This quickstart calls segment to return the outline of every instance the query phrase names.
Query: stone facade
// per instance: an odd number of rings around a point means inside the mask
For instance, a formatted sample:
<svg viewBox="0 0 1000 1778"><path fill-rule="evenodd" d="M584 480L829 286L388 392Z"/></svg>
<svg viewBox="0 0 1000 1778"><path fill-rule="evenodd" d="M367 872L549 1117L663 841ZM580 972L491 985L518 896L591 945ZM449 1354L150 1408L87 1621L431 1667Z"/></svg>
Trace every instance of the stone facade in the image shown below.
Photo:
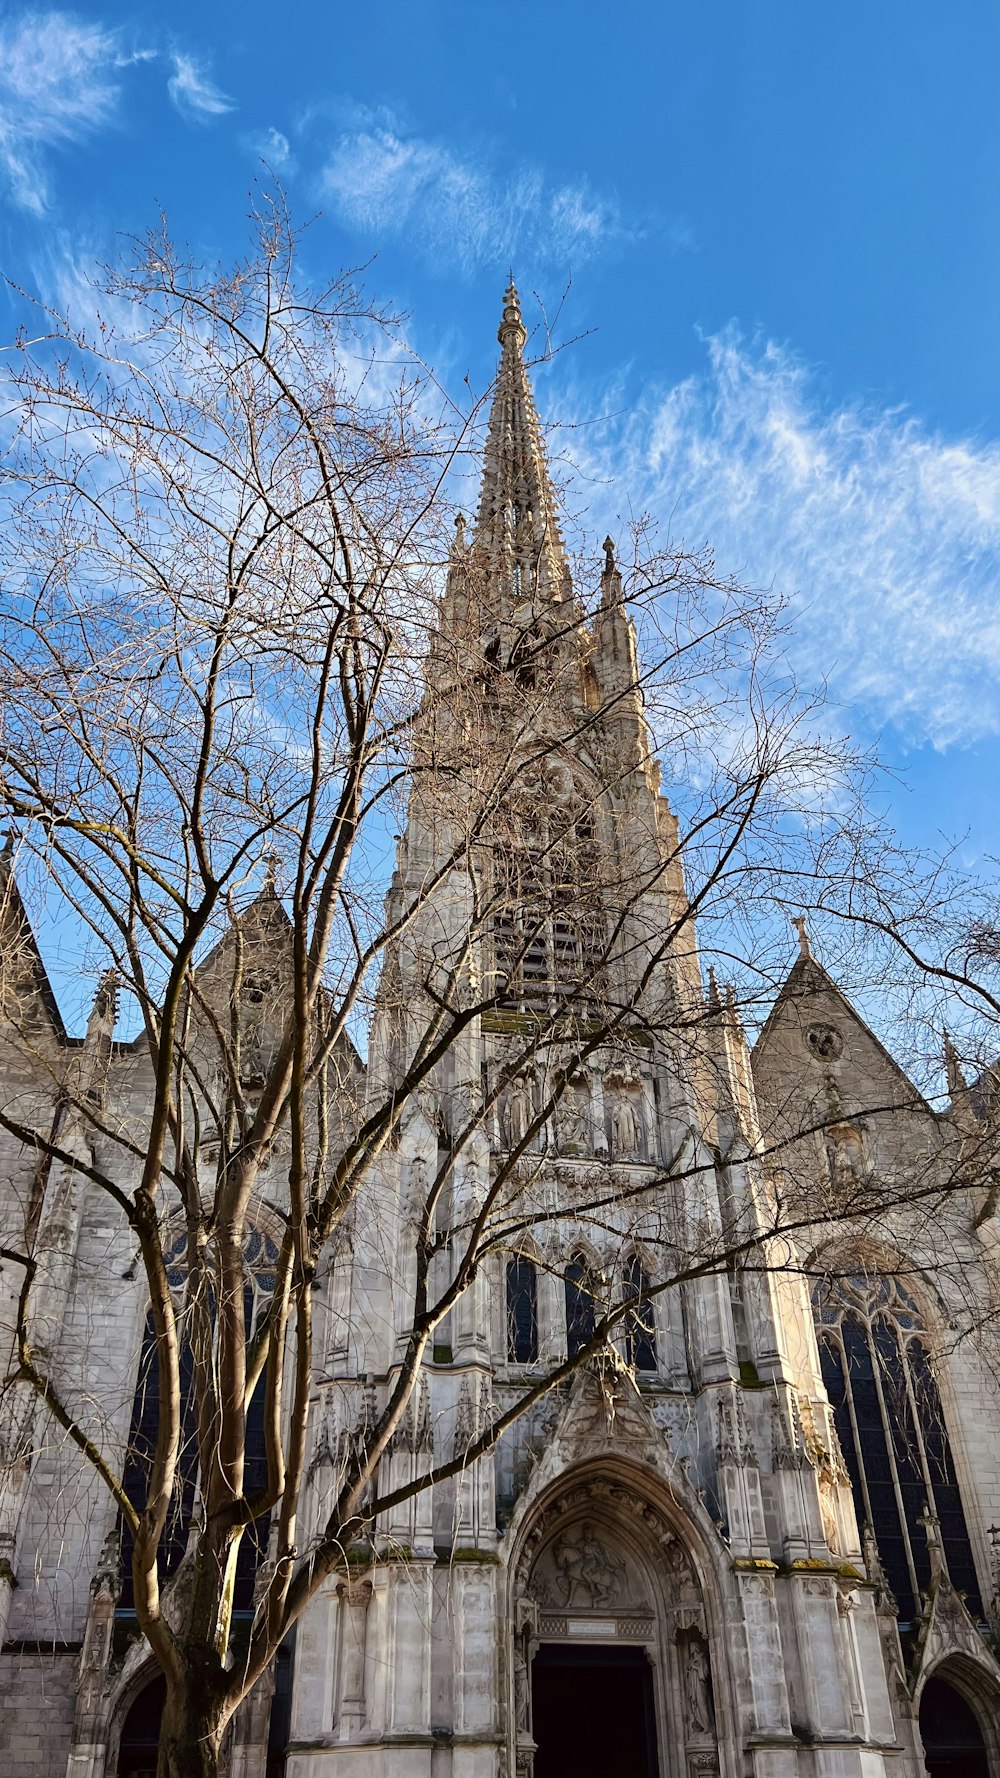
<svg viewBox="0 0 1000 1778"><path fill-rule="evenodd" d="M866 1250L863 1229L821 1214L868 1177L944 1179L961 1159L981 1116L953 1061L953 1114L942 1118L926 1104L815 959L802 950L751 1057L733 1005L702 979L694 946L660 966L656 990L700 1011L702 1039L688 1061L656 1042L629 1055L598 1050L568 1089L530 1187L540 1206L566 1206L516 1251L533 1273L530 1352L511 1350L505 1254L463 1296L384 1462L392 1485L461 1453L487 1419L568 1348L565 1271L574 1253L610 1273L640 1254L654 1283L665 1210L642 1186L688 1155L692 1218L752 1205L770 1168L817 1218L798 1238L799 1264L752 1277L704 1276L653 1299L637 1385L612 1371L581 1370L517 1421L495 1454L397 1507L378 1528L377 1557L324 1586L299 1623L291 1656L290 1725L269 1737L273 1682L248 1699L234 1724L226 1759L238 1778L279 1771L306 1778L530 1778L539 1732L574 1674L597 1725L602 1699L642 1699L633 1768L671 1778L920 1775L919 1699L928 1679L945 1680L971 1707L983 1739L982 1767L1000 1778L1000 1672L984 1630L996 1613L991 1527L1000 1522L1000 1391L975 1332L995 1293L992 1200L972 1189L946 1217L907 1209L890 1252ZM148 1658L121 1611L112 1513L100 1488L19 1397L0 1402L0 1770L12 1776L115 1774L123 1723L151 1676ZM875 1540L863 1533L823 1371L807 1276L854 1243L865 1274L905 1271L932 1356L981 1604L964 1605L932 1516L911 1531L919 1556L916 1616L904 1638ZM144 1314L132 1246L100 1195L69 1167L40 1172L33 1153L5 1138L0 1158L4 1237L16 1245L33 1219L50 1259L41 1340L46 1351L82 1353L79 1394L99 1406L103 1436L120 1448L127 1439ZM432 1104L414 1102L319 1299L329 1344L317 1394L310 1510L318 1522L342 1448L392 1374L409 1309L405 1235L414 1193L436 1162L441 1134ZM527 375L520 311L510 290L500 331L502 356L474 537L457 536L428 682L474 615L470 587L480 569L500 623L528 605L534 622L572 599ZM604 695L625 692L575 761L553 759L542 788L557 805L579 766L595 776L612 760L617 791L603 800L595 846L663 863L638 913L655 933L685 897L672 817L651 763L633 679L636 647L609 550L600 612L586 633L587 669ZM34 1068L10 1045L4 1091L38 1127L60 1115L46 1081L101 1065L117 1107L141 1120L145 1069L139 1051L113 1046L113 995L100 995L82 1045L67 1039L9 869L3 887L4 938L21 1010L32 1008ZM529 1074L510 1079L489 1129L468 1149L455 1190L473 1202L496 1159L527 1138L538 1086ZM420 992L420 931L394 959L396 998L376 1022L368 1064L375 1092L407 1046L398 1008ZM443 1097L504 1068L510 1024L483 1019L449 1058ZM432 865L442 839L415 790L390 896L402 897ZM608 1209L603 1246L571 1216L573 1190L612 1165L632 1207ZM281 917L271 891L246 916L246 955L273 953ZM3 1268L2 1326L10 1327L19 1274ZM427 925L462 922L455 902L430 909Z"/></svg>

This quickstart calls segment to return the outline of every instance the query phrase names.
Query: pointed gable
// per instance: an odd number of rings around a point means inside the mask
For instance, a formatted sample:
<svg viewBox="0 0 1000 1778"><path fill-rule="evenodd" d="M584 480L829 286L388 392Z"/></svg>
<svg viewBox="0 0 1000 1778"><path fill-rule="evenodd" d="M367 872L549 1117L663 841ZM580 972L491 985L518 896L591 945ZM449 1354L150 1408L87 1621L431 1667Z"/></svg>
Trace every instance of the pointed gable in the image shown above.
<svg viewBox="0 0 1000 1778"><path fill-rule="evenodd" d="M844 993L804 944L756 1042L751 1059L764 1146L777 1150L778 1165L782 1164L784 1145L802 1137L797 1169L803 1165L806 1151L817 1168L828 1164L830 1130L856 1134L865 1167L888 1176L923 1166L941 1148L940 1124L925 1098Z"/></svg>
<svg viewBox="0 0 1000 1778"><path fill-rule="evenodd" d="M0 1021L25 1037L48 1038L62 1046L66 1041L66 1030L16 880L13 863L13 842L8 838L0 855Z"/></svg>

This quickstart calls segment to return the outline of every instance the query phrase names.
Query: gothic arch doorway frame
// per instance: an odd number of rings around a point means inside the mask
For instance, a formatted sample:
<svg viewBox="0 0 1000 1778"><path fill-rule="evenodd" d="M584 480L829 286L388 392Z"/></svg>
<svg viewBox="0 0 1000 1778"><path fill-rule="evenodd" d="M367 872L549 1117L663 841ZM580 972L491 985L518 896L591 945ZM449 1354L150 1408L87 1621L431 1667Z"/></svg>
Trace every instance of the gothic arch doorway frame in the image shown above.
<svg viewBox="0 0 1000 1778"><path fill-rule="evenodd" d="M972 1713L983 1739L989 1778L1000 1778L1000 1689L993 1674L970 1655L959 1651L949 1651L922 1673L914 1699L914 1714L918 1731L921 1706L928 1681L942 1681L960 1697ZM921 1730L920 1735L922 1749L923 1739Z"/></svg>
<svg viewBox="0 0 1000 1778"><path fill-rule="evenodd" d="M635 1463L598 1461L580 1463L564 1471L530 1507L521 1525L508 1572L507 1723L510 1769L519 1778L532 1778L535 1746L530 1730L531 1667L536 1650L547 1645L643 1649L651 1666L658 1778L707 1778L727 1772L725 1747L732 1744L734 1714L718 1578L700 1530L667 1491L659 1474Z"/></svg>
<svg viewBox="0 0 1000 1778"><path fill-rule="evenodd" d="M162 1671L145 1644L135 1643L129 1653L130 1657L135 1652L135 1661L126 1658L126 1663L116 1688L108 1695L107 1724L103 1770L104 1778L117 1778L121 1751L122 1734L132 1708L146 1692L157 1686L162 1679Z"/></svg>

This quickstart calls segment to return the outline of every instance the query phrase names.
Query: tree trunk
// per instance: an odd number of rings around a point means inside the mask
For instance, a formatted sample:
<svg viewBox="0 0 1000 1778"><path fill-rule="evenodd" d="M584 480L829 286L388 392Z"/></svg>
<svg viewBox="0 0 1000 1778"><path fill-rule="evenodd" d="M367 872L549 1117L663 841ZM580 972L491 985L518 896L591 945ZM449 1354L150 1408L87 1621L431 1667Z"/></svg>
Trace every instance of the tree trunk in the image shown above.
<svg viewBox="0 0 1000 1778"><path fill-rule="evenodd" d="M200 1707L190 1694L182 1694L171 1700L169 1693L162 1720L158 1755L157 1778L219 1778L221 1749L226 1725L216 1704L205 1704Z"/></svg>

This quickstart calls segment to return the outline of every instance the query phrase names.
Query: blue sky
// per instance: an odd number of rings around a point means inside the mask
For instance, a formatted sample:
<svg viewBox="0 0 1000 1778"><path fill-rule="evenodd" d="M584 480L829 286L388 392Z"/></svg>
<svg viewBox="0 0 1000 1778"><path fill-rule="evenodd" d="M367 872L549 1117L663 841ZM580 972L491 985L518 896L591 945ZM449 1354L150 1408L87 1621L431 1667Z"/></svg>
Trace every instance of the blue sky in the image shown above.
<svg viewBox="0 0 1000 1778"><path fill-rule="evenodd" d="M824 677L846 723L907 775L890 802L906 838L962 837L970 864L995 849L995 786L1000 755L1000 235L995 224L1000 183L1000 9L984 0L848 0L824 9L792 0L665 0L609 6L553 0L518 9L437 1L313 5L214 4L0 12L0 264L13 279L53 292L165 209L175 231L208 257L240 251L250 188L263 155L286 182L298 217L318 216L307 250L317 271L377 256L368 278L378 293L409 311L412 341L457 386L467 369L480 389L491 374L500 291L512 263L531 320L560 306L562 334L587 336L536 379L548 418L599 422L564 436L596 490L596 538L617 509L651 507L691 542L709 537L722 565L786 590L796 613L792 657L807 683Z"/></svg>

